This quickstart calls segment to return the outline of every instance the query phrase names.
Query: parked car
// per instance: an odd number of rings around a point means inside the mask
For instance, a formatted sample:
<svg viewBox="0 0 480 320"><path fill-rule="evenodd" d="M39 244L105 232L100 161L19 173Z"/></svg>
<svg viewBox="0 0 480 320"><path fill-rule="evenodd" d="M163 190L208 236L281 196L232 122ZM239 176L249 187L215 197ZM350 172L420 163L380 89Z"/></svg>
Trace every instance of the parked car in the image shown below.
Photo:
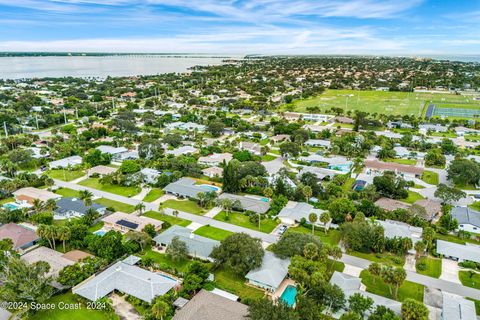
<svg viewBox="0 0 480 320"><path fill-rule="evenodd" d="M285 225L281 225L278 230L278 234L280 235L284 235L282 234L289 228Z"/></svg>

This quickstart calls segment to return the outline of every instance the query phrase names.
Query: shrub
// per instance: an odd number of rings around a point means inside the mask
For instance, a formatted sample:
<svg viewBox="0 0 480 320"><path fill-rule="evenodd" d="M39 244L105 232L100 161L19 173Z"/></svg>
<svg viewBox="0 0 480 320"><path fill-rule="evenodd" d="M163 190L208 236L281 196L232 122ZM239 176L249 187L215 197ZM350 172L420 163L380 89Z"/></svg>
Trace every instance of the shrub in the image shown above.
<svg viewBox="0 0 480 320"><path fill-rule="evenodd" d="M416 265L416 268L421 271L425 271L427 268L427 266L425 262L424 261L420 261L422 262L418 262Z"/></svg>

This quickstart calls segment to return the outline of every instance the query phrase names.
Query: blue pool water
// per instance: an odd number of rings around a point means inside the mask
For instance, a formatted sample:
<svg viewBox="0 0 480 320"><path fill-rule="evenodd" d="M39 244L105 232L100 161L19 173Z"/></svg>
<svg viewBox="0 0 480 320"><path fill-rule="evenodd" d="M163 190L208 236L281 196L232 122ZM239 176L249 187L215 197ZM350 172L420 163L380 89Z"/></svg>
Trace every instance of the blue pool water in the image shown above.
<svg viewBox="0 0 480 320"><path fill-rule="evenodd" d="M287 305L291 307L295 304L295 300L297 292L297 288L295 286L289 285L288 285L284 291L281 296L281 300L283 300Z"/></svg>
<svg viewBox="0 0 480 320"><path fill-rule="evenodd" d="M99 230L94 232L94 234L101 236L105 235L107 231L101 229Z"/></svg>
<svg viewBox="0 0 480 320"><path fill-rule="evenodd" d="M219 189L220 188L212 185L205 184L201 184L200 186L199 184L199 187L209 192L217 192Z"/></svg>
<svg viewBox="0 0 480 320"><path fill-rule="evenodd" d="M348 164L336 165L329 165L328 168L334 170L338 170L344 172L348 172L350 170L351 166L351 164L347 163Z"/></svg>
<svg viewBox="0 0 480 320"><path fill-rule="evenodd" d="M260 198L260 200L264 202L269 202L269 199L265 197Z"/></svg>
<svg viewBox="0 0 480 320"><path fill-rule="evenodd" d="M173 281L177 281L177 280L173 278L163 274L159 273L160 276Z"/></svg>
<svg viewBox="0 0 480 320"><path fill-rule="evenodd" d="M17 204L13 203L7 203L3 205L4 208L11 211L11 210L15 210L18 209L19 206Z"/></svg>

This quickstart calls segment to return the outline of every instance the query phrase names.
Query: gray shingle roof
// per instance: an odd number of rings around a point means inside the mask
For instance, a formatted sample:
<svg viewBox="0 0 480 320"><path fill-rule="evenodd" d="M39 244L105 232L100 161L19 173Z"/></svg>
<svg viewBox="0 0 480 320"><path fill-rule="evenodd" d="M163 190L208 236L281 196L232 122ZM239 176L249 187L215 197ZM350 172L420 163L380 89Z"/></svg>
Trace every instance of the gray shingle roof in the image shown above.
<svg viewBox="0 0 480 320"><path fill-rule="evenodd" d="M158 295L163 295L177 285L177 281L171 279L138 267L130 265L122 261L119 261L101 273L94 277L87 280L73 288L72 292L88 299L94 301L107 295L112 291L117 290L135 297L149 303Z"/></svg>
<svg viewBox="0 0 480 320"><path fill-rule="evenodd" d="M437 240L437 253L447 256L457 258L463 260L467 260L476 262L480 262L480 247L473 245L463 245L451 242L441 240Z"/></svg>
<svg viewBox="0 0 480 320"><path fill-rule="evenodd" d="M465 320L476 319L476 315L475 306L474 302L466 299L460 296L446 292L443 292L443 296L442 317L443 320Z"/></svg>
<svg viewBox="0 0 480 320"><path fill-rule="evenodd" d="M456 219L457 220L459 224L470 224L474 226L480 227L480 212L471 209L467 207L453 207L451 211L452 217Z"/></svg>
<svg viewBox="0 0 480 320"><path fill-rule="evenodd" d="M265 251L261 266L258 268L250 271L245 277L247 279L256 282L262 283L274 288L277 288L287 275L290 263L290 259L281 259L277 257L272 253L268 251Z"/></svg>
<svg viewBox="0 0 480 320"><path fill-rule="evenodd" d="M195 180L185 177L167 185L164 189L164 191L172 194L179 195L184 197L195 198L197 197L198 193L207 191L199 186L195 185Z"/></svg>
<svg viewBox="0 0 480 320"><path fill-rule="evenodd" d="M186 243L188 250L190 255L206 259L210 256L210 254L215 247L220 245L220 241L213 240L208 238L193 234L191 230L187 228L175 225L161 233L156 236L153 240L158 244L164 244L168 245L174 237L178 236L180 240Z"/></svg>
<svg viewBox="0 0 480 320"><path fill-rule="evenodd" d="M247 314L248 307L238 302L233 301L205 290L202 290L194 296L184 307L177 311L172 320L244 320Z"/></svg>
<svg viewBox="0 0 480 320"><path fill-rule="evenodd" d="M57 201L56 203L57 207L54 211L56 213L60 215L67 213L69 211L73 211L77 212L81 214L85 214L88 210L90 208L91 208L95 210L101 210L107 208L104 206L100 205L96 203L92 203L92 205L88 207L86 206L85 205L83 201L77 198L65 197L67 198L62 198Z"/></svg>
<svg viewBox="0 0 480 320"><path fill-rule="evenodd" d="M411 239L413 244L421 240L423 229L419 227L415 227L405 223L397 221L391 220L386 220L384 221L380 220L376 220L384 229L384 233L385 237L389 239L397 237L406 237Z"/></svg>
<svg viewBox="0 0 480 320"><path fill-rule="evenodd" d="M292 219L296 221L301 221L302 218L306 218L308 222L308 217L311 212L316 213L318 218L325 210L316 209L311 205L307 203L303 202L297 202L294 206L290 206L291 201L279 212L278 217L281 218L283 217Z"/></svg>
<svg viewBox="0 0 480 320"><path fill-rule="evenodd" d="M220 199L229 199L233 201L234 201L238 200L240 203L243 210L247 210L262 214L268 211L270 207L270 202L261 200L253 197L237 195L228 193L223 193L217 198Z"/></svg>

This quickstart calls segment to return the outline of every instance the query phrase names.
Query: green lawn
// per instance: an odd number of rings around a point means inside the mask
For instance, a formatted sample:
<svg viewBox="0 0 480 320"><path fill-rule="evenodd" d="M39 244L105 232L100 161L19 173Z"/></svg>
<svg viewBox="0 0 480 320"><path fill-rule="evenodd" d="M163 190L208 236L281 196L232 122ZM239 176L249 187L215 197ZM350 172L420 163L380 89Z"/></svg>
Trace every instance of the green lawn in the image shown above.
<svg viewBox="0 0 480 320"><path fill-rule="evenodd" d="M354 178L348 178L345 182L342 187L342 189L344 192L348 192L352 190L353 184L354 183L356 179Z"/></svg>
<svg viewBox="0 0 480 320"><path fill-rule="evenodd" d="M108 208L112 208L116 211L118 211L126 213L131 213L135 210L134 206L124 203L112 200L105 198L100 198L93 201Z"/></svg>
<svg viewBox="0 0 480 320"><path fill-rule="evenodd" d="M469 205L469 207L475 210L480 211L480 201L476 201L478 202L475 202Z"/></svg>
<svg viewBox="0 0 480 320"><path fill-rule="evenodd" d="M74 189L64 188L60 188L55 191L55 192L63 197L70 197L75 198L79 197L80 194L79 191L73 190Z"/></svg>
<svg viewBox="0 0 480 320"><path fill-rule="evenodd" d="M421 257L417 260L416 264L417 268L416 269L417 273L435 278L439 278L441 274L442 264L441 259L430 257ZM426 270L422 270L424 271L418 269L418 264L422 262L423 262L425 263L427 267Z"/></svg>
<svg viewBox="0 0 480 320"><path fill-rule="evenodd" d="M474 186L476 185L466 184L467 185L463 184L455 184L455 187L462 190L476 190L478 189Z"/></svg>
<svg viewBox="0 0 480 320"><path fill-rule="evenodd" d="M247 285L245 283L245 279L241 276L227 269L222 268L215 271L215 283L218 288L229 292L239 296L241 300L250 299L261 299L264 295L263 291Z"/></svg>
<svg viewBox="0 0 480 320"><path fill-rule="evenodd" d="M169 215L167 215L157 211L149 211L145 212L144 216L148 217L162 221L167 222L172 225L177 225L185 227L191 223L191 221L184 219L183 219Z"/></svg>
<svg viewBox="0 0 480 320"><path fill-rule="evenodd" d="M331 229L326 233L322 230L315 230L314 234L319 237L322 242L331 245L335 246L339 244L341 237L341 232L335 229ZM311 228L309 228L302 226L296 226L298 227L293 227L289 228L287 232L295 232L306 233L311 234L312 232Z"/></svg>
<svg viewBox="0 0 480 320"><path fill-rule="evenodd" d="M175 261L171 259L168 255L157 252L150 250L146 250L144 254L139 257L144 258L150 258L156 263L159 265L159 269L162 269L162 264L166 265L171 268L177 271L182 273L186 271L189 263L192 261L187 259L185 260ZM168 268L163 268L166 270L163 270L169 272Z"/></svg>
<svg viewBox="0 0 480 320"><path fill-rule="evenodd" d="M347 254L368 260L375 262L386 264L394 266L403 266L405 263L405 257L403 256L398 256L394 254L387 252L385 252L380 254L370 253L365 253L354 251L348 251Z"/></svg>
<svg viewBox="0 0 480 320"><path fill-rule="evenodd" d="M260 229L258 228L258 224L250 222L249 217L242 213L236 212L232 212L227 216L226 211L222 211L213 218L216 220L225 222L229 223L243 227L256 230L263 232L268 233L272 232L278 224L278 222L271 219L265 219L260 221Z"/></svg>
<svg viewBox="0 0 480 320"><path fill-rule="evenodd" d="M480 289L480 274L474 272L468 271L459 271L459 278L461 282L464 286L466 286L477 289Z"/></svg>
<svg viewBox="0 0 480 320"><path fill-rule="evenodd" d="M262 155L261 160L264 162L268 162L273 160L277 158L276 157L272 155L267 154L263 156Z"/></svg>
<svg viewBox="0 0 480 320"><path fill-rule="evenodd" d="M128 187L119 185L107 184L101 184L98 178L89 178L77 183L80 185L111 193L127 197L133 196L141 192L141 188L137 186L130 186Z"/></svg>
<svg viewBox="0 0 480 320"><path fill-rule="evenodd" d="M220 241L233 234L233 232L232 232L207 225L203 226L193 232L195 234L206 237L211 239Z"/></svg>
<svg viewBox="0 0 480 320"><path fill-rule="evenodd" d="M385 159L386 162L390 162L407 165L414 165L418 162L416 160L412 159L393 158L392 158Z"/></svg>
<svg viewBox="0 0 480 320"><path fill-rule="evenodd" d="M144 198L143 201L148 202L152 202L156 200L161 197L164 193L162 189L154 188L150 190Z"/></svg>
<svg viewBox="0 0 480 320"><path fill-rule="evenodd" d="M94 232L99 230L104 226L104 222L102 221L101 221L97 223L90 227L89 227L88 231L93 233Z"/></svg>
<svg viewBox="0 0 480 320"><path fill-rule="evenodd" d="M412 204L418 200L423 199L423 196L416 192L409 190L408 193L408 197L405 199L401 199L399 200L407 203Z"/></svg>
<svg viewBox="0 0 480 320"><path fill-rule="evenodd" d="M393 297L390 293L389 286L384 283L381 278L372 276L367 270L363 270L360 275L362 279L362 283L367 287L366 291L388 298L393 299ZM411 298L421 302L423 302L424 290L424 286L422 285L405 280L403 284L399 287L397 299L400 302L408 298ZM394 288L392 285L392 293L394 292Z"/></svg>
<svg viewBox="0 0 480 320"><path fill-rule="evenodd" d="M0 201L0 205L2 205L10 202L14 202L16 200L12 197L8 197L10 198L1 199Z"/></svg>
<svg viewBox="0 0 480 320"><path fill-rule="evenodd" d="M82 171L84 170L71 170L57 169L53 169L55 170L50 170L46 172L47 175L53 179L55 179L65 181L71 181L79 178L84 176L85 172Z"/></svg>
<svg viewBox="0 0 480 320"><path fill-rule="evenodd" d="M165 207L180 211L186 212L199 215L203 215L207 212L202 208L195 202L191 200L174 200L170 199L162 203L162 206Z"/></svg>
<svg viewBox="0 0 480 320"><path fill-rule="evenodd" d="M439 177L437 173L431 171L425 170L422 175L421 179L428 184L437 185L439 184Z"/></svg>
<svg viewBox="0 0 480 320"><path fill-rule="evenodd" d="M93 320L108 320L119 319L119 317L113 313L106 312L101 310L87 309L87 306L82 303L80 309L70 309L72 310L65 309L65 305L73 305L82 302L82 299L70 292L55 296L49 299L47 302L57 306L51 310L40 311L29 317L30 320L82 320L86 319ZM60 303L64 304L62 309Z"/></svg>

